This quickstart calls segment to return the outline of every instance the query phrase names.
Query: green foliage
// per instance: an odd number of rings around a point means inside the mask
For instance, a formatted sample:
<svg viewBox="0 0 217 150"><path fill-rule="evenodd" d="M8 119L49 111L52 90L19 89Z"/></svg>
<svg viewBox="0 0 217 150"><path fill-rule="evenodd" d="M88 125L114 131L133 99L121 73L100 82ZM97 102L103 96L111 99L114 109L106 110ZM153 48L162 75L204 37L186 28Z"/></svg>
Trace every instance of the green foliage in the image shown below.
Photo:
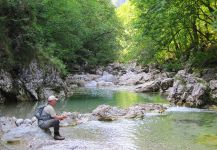
<svg viewBox="0 0 217 150"><path fill-rule="evenodd" d="M217 52L215 49L214 51L200 52L200 51L195 53L194 56L190 57L189 61L187 62L191 64L192 64L193 67L201 68L208 67L212 67L217 65Z"/></svg>
<svg viewBox="0 0 217 150"><path fill-rule="evenodd" d="M1 52L0 53L1 63L0 67L5 67L7 64L8 68L20 67L18 66L27 64L31 61L35 54L36 50L34 46L35 41L34 38L34 31L32 30L32 26L33 26L35 22L34 13L34 9L30 6L28 1L22 0L19 1L15 0L2 0L0 3L0 24L1 28L0 35L0 48Z"/></svg>
<svg viewBox="0 0 217 150"><path fill-rule="evenodd" d="M126 34L131 41L130 45L125 46L124 58L130 59L135 59L139 62L145 64L154 62L158 62L160 64L164 64L169 69L175 66L175 70L185 65L185 63L195 63L201 59L201 60L207 64L212 62L206 62L210 59L214 60L217 58L213 56L205 49L217 42L216 33L217 22L216 11L217 6L215 0L201 0L197 1L191 0L143 0L129 0L126 4L120 7L118 11L119 12L118 16L122 18L133 15L133 18L125 24L125 32L129 32L132 31L131 34ZM126 7L128 4L128 10Z"/></svg>
<svg viewBox="0 0 217 150"><path fill-rule="evenodd" d="M32 59L36 58L41 61L45 61L53 64L63 72L70 71L74 65L79 65L83 67L88 67L92 66L103 65L113 61L117 57L120 46L117 41L121 26L115 14L115 9L109 0L61 0L12 0L0 0L0 48L1 68L7 64L7 66L12 66L12 69L29 63Z"/></svg>
<svg viewBox="0 0 217 150"><path fill-rule="evenodd" d="M183 64L182 64L179 62L169 62L165 63L162 65L164 69L165 67L166 71L171 71L175 72L180 70L183 69Z"/></svg>
<svg viewBox="0 0 217 150"><path fill-rule="evenodd" d="M119 49L119 45L116 41L120 26L118 21L114 13L114 8L108 0L99 0L101 1L91 0L87 1L81 0L80 1L74 0L52 1L54 0L40 0L42 1L37 3L38 10L41 10L37 14L39 29L42 33L42 39L39 39L44 47L48 47L51 45L53 50L52 55L62 60L69 70L75 65L86 67L91 67L93 66L106 64L113 61L116 57Z"/></svg>

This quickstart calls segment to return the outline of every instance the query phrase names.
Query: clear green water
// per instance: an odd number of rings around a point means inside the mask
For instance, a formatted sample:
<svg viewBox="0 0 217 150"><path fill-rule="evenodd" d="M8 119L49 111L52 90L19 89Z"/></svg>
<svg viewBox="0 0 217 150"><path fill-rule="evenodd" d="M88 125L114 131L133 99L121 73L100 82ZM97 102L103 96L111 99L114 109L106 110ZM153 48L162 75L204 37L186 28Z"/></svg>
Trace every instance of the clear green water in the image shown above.
<svg viewBox="0 0 217 150"><path fill-rule="evenodd" d="M95 142L103 147L108 148L118 149L147 150L217 150L217 129L216 131L217 120L216 113L194 112L171 112L166 115L162 116L158 116L148 117L142 120L122 120L111 122L101 122L95 121L72 128L62 128L61 130L64 135L68 138L76 140L80 140L91 141Z"/></svg>
<svg viewBox="0 0 217 150"><path fill-rule="evenodd" d="M127 120L121 120L110 122L105 122L93 121L73 127L67 127L61 128L61 132L67 139L91 142L97 145L102 149L113 149L117 150L121 149L138 150L217 150L217 112L212 112L204 110L194 109L174 108L160 116L145 117L142 121L141 119L137 120L133 119ZM68 99L59 101L57 107L57 111L67 111L90 112L101 104L108 104L113 106L126 107L139 103L168 103L165 99L160 96L155 94L151 95L138 94L136 93L123 91L101 90L94 89L94 90L81 89L76 91L74 95ZM8 106L0 106L1 114L10 116L31 117L33 110L38 104L28 103L22 103L18 104L12 104Z"/></svg>
<svg viewBox="0 0 217 150"><path fill-rule="evenodd" d="M102 104L107 104L113 106L118 106L124 108L131 106L135 104L144 103L168 103L168 101L160 96L161 95L153 94L140 94L132 92L124 91L105 90L101 89L79 89L74 92L74 95L69 98L62 100L58 101L56 108L57 112L61 112L65 111L76 112L86 113L91 112L98 106ZM15 104L15 103L4 105L0 105L0 114L6 116L14 116L24 118L29 118L33 116L34 108L35 108L39 105L45 104L47 102L34 103L26 102L22 102L24 103L19 103Z"/></svg>
<svg viewBox="0 0 217 150"><path fill-rule="evenodd" d="M157 94L139 94L134 92L122 91L105 90L99 89L82 89L75 91L74 95L71 97L65 100L58 103L57 108L58 110L75 111L84 113L89 112L90 112L98 106L102 104L107 104L112 106L116 106L124 108L126 108L133 105L141 103L168 103L168 101L159 95Z"/></svg>

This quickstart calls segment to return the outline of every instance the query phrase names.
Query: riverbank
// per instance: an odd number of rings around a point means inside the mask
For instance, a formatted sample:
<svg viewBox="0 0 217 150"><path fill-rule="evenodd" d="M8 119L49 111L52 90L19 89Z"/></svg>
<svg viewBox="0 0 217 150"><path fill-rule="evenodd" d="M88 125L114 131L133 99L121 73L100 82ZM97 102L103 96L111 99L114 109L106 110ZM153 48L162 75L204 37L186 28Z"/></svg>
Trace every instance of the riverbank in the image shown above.
<svg viewBox="0 0 217 150"><path fill-rule="evenodd" d="M200 71L196 73L189 70L181 70L177 72L167 72L160 69L155 66L148 66L145 68L138 66L134 63L130 64L124 64L114 63L104 68L100 68L94 72L96 74L85 74L69 75L65 81L67 85L68 89L72 89L76 87L99 88L117 89L121 89L143 93L159 92L167 96L168 101L175 105L181 106L202 108L206 108L211 105L216 104L217 100L217 72L215 68L205 69Z"/></svg>
<svg viewBox="0 0 217 150"><path fill-rule="evenodd" d="M127 149L142 149L145 145L147 150L150 150L161 147L162 150L174 149L181 150L185 147L194 150L212 150L216 149L214 140L215 136L211 134L214 133L216 125L216 112L202 109L177 107L167 107L156 104L142 104L140 105L135 105L126 109L121 109L116 107L112 107L108 105L102 105L98 107L90 113L82 114L74 112L62 112L69 116L66 120L61 121L61 127L60 132L67 138L63 141L55 141L52 136L48 134L39 128L38 128L36 119L17 119L14 117L9 118L7 117L0 117L1 135L1 140L0 148L4 150L12 149L21 150L39 150L60 149L64 150L75 149L108 149L117 150L122 148ZM212 135L208 143L207 142L207 137L202 134Z"/></svg>
<svg viewBox="0 0 217 150"><path fill-rule="evenodd" d="M121 89L143 93L159 92L167 96L168 101L175 105L191 107L205 108L211 105L216 104L217 100L217 69L211 68L193 72L189 69L183 70L176 72L167 72L156 66L152 65L145 67L137 66L136 63L125 64L115 63L109 65L105 67L100 67L95 70L91 70L92 74L88 73L70 74L64 80L60 75L57 70L56 70L50 66L46 66L42 69L35 60L28 67L24 69L14 78L12 74L1 70L0 75L0 102L3 103L21 101L36 101L45 100L50 95L56 95L59 97L66 97L72 95L74 90L79 87L95 88Z"/></svg>
<svg viewBox="0 0 217 150"><path fill-rule="evenodd" d="M24 119L12 117L0 117L1 142L4 147L10 146L8 147L16 147L16 149L20 147L24 149L30 149L34 150L39 149L49 149L54 144L58 144L58 146L67 149L69 143L76 143L74 146L84 149L84 145L79 142L69 140L59 143L58 141L54 141L51 135L47 134L46 132L42 130L38 127L36 118L34 117L31 119ZM141 104L139 105L132 106L126 109L116 107L112 107L108 105L100 105L94 110L90 113L84 114L73 112L63 112L63 114L68 115L67 119L61 121L60 125L63 127L70 127L78 125L87 123L93 121L112 121L126 119L130 119L134 118L141 119L149 115L163 115L163 113L167 108L164 106L157 104ZM88 147L91 145L97 148L97 145L89 143Z"/></svg>

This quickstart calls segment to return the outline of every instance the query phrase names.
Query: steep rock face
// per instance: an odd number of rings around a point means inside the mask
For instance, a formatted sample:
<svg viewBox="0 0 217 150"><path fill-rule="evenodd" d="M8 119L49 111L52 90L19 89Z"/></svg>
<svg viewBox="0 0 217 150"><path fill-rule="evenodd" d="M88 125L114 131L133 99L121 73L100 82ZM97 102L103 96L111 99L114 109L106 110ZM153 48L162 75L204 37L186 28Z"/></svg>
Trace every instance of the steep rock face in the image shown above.
<svg viewBox="0 0 217 150"><path fill-rule="evenodd" d="M4 103L6 100L5 93L11 92L13 88L13 81L11 75L7 72L3 70L1 70L0 73L0 103Z"/></svg>
<svg viewBox="0 0 217 150"><path fill-rule="evenodd" d="M207 82L201 78L196 77L191 74L188 73L184 70L182 70L178 72L174 78L174 82L173 87L169 89L169 93L168 98L172 103L179 105L184 105L192 107L199 107L207 103L207 102L209 98L208 94L209 88Z"/></svg>
<svg viewBox="0 0 217 150"><path fill-rule="evenodd" d="M7 100L12 101L19 100L28 99L32 97L28 94L28 93L24 88L23 83L19 80L21 79L13 79L12 75L8 72L3 70L1 70L0 75L0 103L4 103Z"/></svg>
<svg viewBox="0 0 217 150"><path fill-rule="evenodd" d="M6 100L15 101L20 101L35 100L46 99L49 95L54 94L60 96L65 96L66 92L67 92L65 83L64 83L59 74L54 68L48 65L41 67L40 67L36 61L32 61L32 62L28 67L21 69L14 79L10 73L3 70L0 71L0 103L4 103Z"/></svg>
<svg viewBox="0 0 217 150"><path fill-rule="evenodd" d="M11 75L7 72L6 72L3 70L1 70L0 73L0 89L4 92L10 92L12 90L13 86L12 83L13 85L12 81L13 83Z"/></svg>
<svg viewBox="0 0 217 150"><path fill-rule="evenodd" d="M53 67L47 65L42 68L35 62L32 62L29 66L28 68L22 70L22 71L19 76L20 76L20 79L24 84L25 89L30 93L32 97L36 100L47 98L49 95L53 95L53 94L61 96L63 96L65 95L66 87L65 83L64 83L59 74Z"/></svg>

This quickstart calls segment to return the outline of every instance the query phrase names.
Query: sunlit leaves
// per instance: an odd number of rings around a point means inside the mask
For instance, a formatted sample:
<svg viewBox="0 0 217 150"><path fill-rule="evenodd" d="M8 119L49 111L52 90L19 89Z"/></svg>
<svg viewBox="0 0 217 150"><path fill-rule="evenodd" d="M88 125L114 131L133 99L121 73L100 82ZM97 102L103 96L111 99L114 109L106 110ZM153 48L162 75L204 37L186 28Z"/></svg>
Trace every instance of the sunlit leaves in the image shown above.
<svg viewBox="0 0 217 150"><path fill-rule="evenodd" d="M146 63L151 62L165 63L172 62L176 62L183 65L190 59L194 58L195 55L197 55L197 51L203 51L209 47L208 45L214 45L217 39L216 36L216 11L217 6L216 4L216 0L201 0L197 1L191 0L129 0L128 3L129 6L134 8L133 11L124 11L128 14L126 15L122 10L120 17L123 18L128 15L129 17L133 12L134 16L134 19L129 21L126 28L135 32L128 36L134 41L130 47L128 47L128 54L132 56L138 61Z"/></svg>

